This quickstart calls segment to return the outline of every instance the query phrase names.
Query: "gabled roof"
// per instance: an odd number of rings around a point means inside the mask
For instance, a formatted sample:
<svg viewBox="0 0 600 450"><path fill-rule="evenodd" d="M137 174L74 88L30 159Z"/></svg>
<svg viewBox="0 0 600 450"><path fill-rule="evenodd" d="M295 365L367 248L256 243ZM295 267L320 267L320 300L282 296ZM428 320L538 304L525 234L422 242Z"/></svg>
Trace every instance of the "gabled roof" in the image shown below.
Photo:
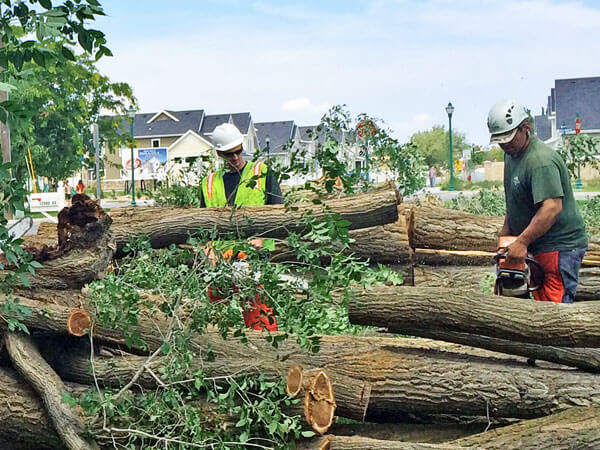
<svg viewBox="0 0 600 450"><path fill-rule="evenodd" d="M156 120L162 115L166 116L167 119L170 119L176 121L174 122L178 122L179 120L173 113L166 110L164 110L157 113L151 118L149 119L147 123L151 123Z"/></svg>
<svg viewBox="0 0 600 450"><path fill-rule="evenodd" d="M569 128L575 128L575 122L578 113L581 121L582 130L600 129L600 77L589 77L585 78L560 79L555 81L554 97L557 116L556 126L559 128L563 123Z"/></svg>
<svg viewBox="0 0 600 450"><path fill-rule="evenodd" d="M249 112L245 112L243 113L234 113L211 115L206 115L201 129L201 133L210 135L218 125L225 123L232 123L239 129L242 134L246 135L250 130L250 125L252 120Z"/></svg>
<svg viewBox="0 0 600 450"><path fill-rule="evenodd" d="M159 113L144 113L136 114L134 121L134 137L139 138L153 136L165 136L182 135L186 132L191 129L195 131L199 130L204 117L204 110L190 110L186 111L170 111L166 114L167 118L163 120L156 120L159 116L167 111L162 111ZM177 121L169 118L169 116L175 117Z"/></svg>
<svg viewBox="0 0 600 450"><path fill-rule="evenodd" d="M259 143L260 149L265 149L267 145L266 142L267 136L269 139L269 153L281 153L286 151L286 145L291 140L293 140L297 131L297 128L293 121L279 121L277 122L263 122L254 124Z"/></svg>
<svg viewBox="0 0 600 450"><path fill-rule="evenodd" d="M201 141L205 143L209 146L213 146L213 143L195 131L190 129L169 146L169 149L174 148L188 136L192 136Z"/></svg>

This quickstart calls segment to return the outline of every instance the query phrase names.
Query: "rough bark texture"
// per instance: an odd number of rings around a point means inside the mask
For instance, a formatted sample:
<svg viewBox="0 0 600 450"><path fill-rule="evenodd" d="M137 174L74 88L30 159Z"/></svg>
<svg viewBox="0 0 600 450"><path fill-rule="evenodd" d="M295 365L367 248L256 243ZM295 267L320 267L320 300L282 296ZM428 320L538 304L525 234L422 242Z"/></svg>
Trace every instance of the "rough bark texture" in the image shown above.
<svg viewBox="0 0 600 450"><path fill-rule="evenodd" d="M89 442L82 437L84 425L80 415L75 408L71 408L62 401L62 394L67 391L61 379L46 362L37 349L36 345L30 337L22 333L9 332L4 335L8 352L13 363L24 379L28 381L41 398L57 433L67 448L71 450L90 450L99 448L94 442Z"/></svg>
<svg viewBox="0 0 600 450"><path fill-rule="evenodd" d="M403 205L398 205L398 211L399 217L397 221L389 224L353 230L349 231L349 236L356 241L349 244L348 253L354 253L356 257L363 259L368 259L372 262L377 263L388 263L403 264L410 263L412 259L412 254L408 239L407 228ZM295 253L283 242L277 244L274 252L272 252L271 259L274 262L290 261L295 259Z"/></svg>
<svg viewBox="0 0 600 450"><path fill-rule="evenodd" d="M495 275L495 266L480 266L476 267L468 266L418 266L414 267L414 286L431 287L442 287L481 290L483 281L486 276L491 276L492 281ZM577 288L576 301L589 300L596 300L600 299L600 268L590 267L582 267L579 272L579 284ZM484 283L485 287L491 288L492 284L489 280Z"/></svg>
<svg viewBox="0 0 600 450"><path fill-rule="evenodd" d="M541 360L594 372L600 372L600 349L592 348L578 348L556 347L518 342L478 335L441 330L414 329L405 331L406 334L422 337L437 339L450 342L482 348L496 352L500 352L512 355L517 355L537 360Z"/></svg>
<svg viewBox="0 0 600 450"><path fill-rule="evenodd" d="M377 440L361 437L330 436L323 438L322 442L330 439L329 447L320 447L334 450L368 450L373 449L388 450L447 449L451 450L464 449L509 450L584 450L600 448L600 411L595 408L573 408L566 411L546 417L523 422L440 444L430 444ZM305 448L319 449L319 445Z"/></svg>
<svg viewBox="0 0 600 450"><path fill-rule="evenodd" d="M0 368L0 405L4 405L0 409L0 439L12 444L5 449L14 449L64 450L64 445L56 432L45 411L43 403L33 389L22 378L18 373L11 369Z"/></svg>
<svg viewBox="0 0 600 450"><path fill-rule="evenodd" d="M463 251L424 249L416 248L413 254L413 260L416 265L435 266L489 266L494 263L494 253L490 252L476 251Z"/></svg>
<svg viewBox="0 0 600 450"><path fill-rule="evenodd" d="M77 289L92 281L103 277L113 257L115 248L109 230L112 220L97 203L85 195L80 194L73 197L72 206L62 209L58 216L59 223L56 229L57 234L56 239L57 244L49 246L45 244L29 246L25 245L24 249L33 254L35 260L41 263L43 267L36 269L35 274L29 277L32 288L60 289ZM35 240L29 244L36 244Z"/></svg>
<svg viewBox="0 0 600 450"><path fill-rule="evenodd" d="M504 217L478 216L460 211L432 206L420 206L412 208L412 226L409 230L410 241L413 248L453 250L474 250L495 252L497 247L497 238L504 221Z"/></svg>
<svg viewBox="0 0 600 450"><path fill-rule="evenodd" d="M600 404L600 388L596 376L584 373L552 369L530 368L525 363L507 358L491 358L489 352L471 349L461 346L414 339L373 338L354 336L322 336L320 353L314 354L306 352L292 338L281 342L275 350L260 332L248 332L249 346L232 337L224 341L217 333L210 332L194 338L193 344L205 371L214 375L237 373L285 376L290 366L297 364L308 368L323 367L333 379L339 415L344 416L360 411L357 400L369 385L371 389L366 417L375 421L419 421L462 420L487 421L486 414L492 419L537 417L574 406ZM160 322L147 323L142 319L138 332L151 351L161 345ZM120 331L95 327L95 341L123 345L124 339ZM105 372L112 377L118 376L119 372L114 362L107 361ZM64 317L65 324L69 311L59 312L60 307L53 307L50 311L53 317ZM210 347L216 359L210 363L202 356L204 351ZM66 328L54 327L64 334ZM347 394L345 400L341 393L345 390ZM33 311L35 316L41 309Z"/></svg>
<svg viewBox="0 0 600 450"><path fill-rule="evenodd" d="M301 232L306 229L301 216L310 211L317 220L327 215L327 207L332 212L351 222L350 229L357 229L392 223L398 220L398 197L395 189L389 189L371 194L365 194L324 201L322 205L298 205L296 209L285 210L284 205L274 205L237 208L212 208L194 209L172 208L122 208L112 213L115 223L113 231L119 252L129 239L148 235L153 247L158 248L185 242L189 235L197 233L200 228L216 229L221 233L240 232L244 236L284 237L291 231Z"/></svg>
<svg viewBox="0 0 600 450"><path fill-rule="evenodd" d="M556 303L496 296L475 291L456 288L435 288L400 286L377 286L367 292L357 287L353 290L349 304L349 318L352 323L385 327L394 332L401 333L405 330L423 329L456 331L522 342L544 345L550 344L562 347L600 347L600 305L596 302L584 302L573 305L565 305Z"/></svg>

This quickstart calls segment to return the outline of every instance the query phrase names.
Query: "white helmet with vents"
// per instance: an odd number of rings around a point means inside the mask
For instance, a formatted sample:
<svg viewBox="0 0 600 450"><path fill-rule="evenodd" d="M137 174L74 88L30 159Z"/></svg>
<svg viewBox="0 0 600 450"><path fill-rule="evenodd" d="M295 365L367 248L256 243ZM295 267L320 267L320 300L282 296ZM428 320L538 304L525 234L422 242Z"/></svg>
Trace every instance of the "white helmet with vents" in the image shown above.
<svg viewBox="0 0 600 450"><path fill-rule="evenodd" d="M490 110L487 123L489 131L491 135L490 143L500 144L510 142L518 131L518 126L528 117L528 113L520 103L513 99L508 99L496 103Z"/></svg>

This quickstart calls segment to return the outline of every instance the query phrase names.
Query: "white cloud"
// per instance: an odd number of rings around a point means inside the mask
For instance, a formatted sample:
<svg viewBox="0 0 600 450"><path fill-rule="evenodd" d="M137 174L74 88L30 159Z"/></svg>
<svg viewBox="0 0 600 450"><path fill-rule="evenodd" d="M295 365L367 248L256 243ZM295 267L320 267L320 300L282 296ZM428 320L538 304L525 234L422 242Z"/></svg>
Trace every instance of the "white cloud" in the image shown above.
<svg viewBox="0 0 600 450"><path fill-rule="evenodd" d="M526 1L504 0L467 1L433 0L418 2L403 0L373 0L361 11L320 12L299 7L282 7L274 1L261 0L253 5L260 15L207 17L197 16L197 31L183 34L175 27L163 28L158 35L149 26L120 40L112 40L110 29L105 28L114 57L101 60L99 67L115 81L126 81L132 85L144 111L203 108L210 114L250 111L255 121L294 120L300 125L315 124L331 104L346 104L353 114L364 112L383 119L403 139L435 124L448 125L448 118L444 109L449 100L457 107L452 119L453 128L467 133L467 139L475 143L485 143L488 139L485 123L489 107L501 98L516 97L535 112L545 103L554 79L600 75L600 64L595 56L600 36L600 11L575 1L530 0Z"/></svg>
<svg viewBox="0 0 600 450"><path fill-rule="evenodd" d="M299 98L291 99L282 104L281 109L282 111L301 112L309 112L324 113L332 106L326 103L318 104L314 104L306 97L301 97Z"/></svg>

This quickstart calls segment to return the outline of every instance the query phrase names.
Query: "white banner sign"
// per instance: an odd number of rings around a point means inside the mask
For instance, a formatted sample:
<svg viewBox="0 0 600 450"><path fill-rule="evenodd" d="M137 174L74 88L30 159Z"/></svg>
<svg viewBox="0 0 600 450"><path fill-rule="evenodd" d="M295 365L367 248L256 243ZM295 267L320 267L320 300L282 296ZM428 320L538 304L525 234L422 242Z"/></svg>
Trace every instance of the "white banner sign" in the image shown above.
<svg viewBox="0 0 600 450"><path fill-rule="evenodd" d="M164 179L167 167L167 148L142 148L138 149L134 149L134 178L137 180L146 180L155 179L160 180ZM121 171L122 179L131 180L131 169L132 165L130 149L122 149L122 169Z"/></svg>

